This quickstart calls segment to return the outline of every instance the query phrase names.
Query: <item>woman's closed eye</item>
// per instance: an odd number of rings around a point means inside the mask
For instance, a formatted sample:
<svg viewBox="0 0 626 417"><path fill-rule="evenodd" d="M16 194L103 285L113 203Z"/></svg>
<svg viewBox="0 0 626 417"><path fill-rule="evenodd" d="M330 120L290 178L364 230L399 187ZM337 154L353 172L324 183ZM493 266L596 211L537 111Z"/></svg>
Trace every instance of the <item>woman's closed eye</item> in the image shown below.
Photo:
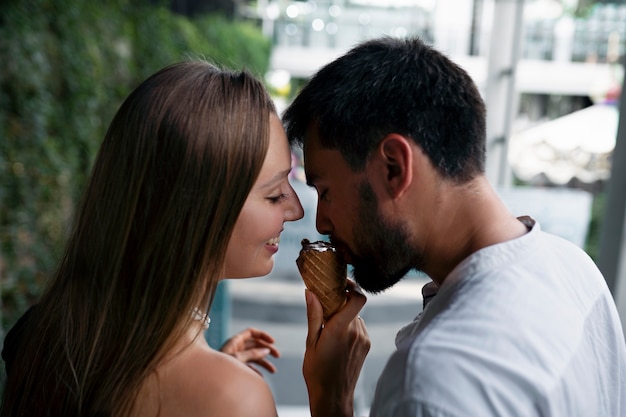
<svg viewBox="0 0 626 417"><path fill-rule="evenodd" d="M286 198L287 196L287 194L283 193L280 194L276 196L266 198L273 204L276 204L280 202Z"/></svg>

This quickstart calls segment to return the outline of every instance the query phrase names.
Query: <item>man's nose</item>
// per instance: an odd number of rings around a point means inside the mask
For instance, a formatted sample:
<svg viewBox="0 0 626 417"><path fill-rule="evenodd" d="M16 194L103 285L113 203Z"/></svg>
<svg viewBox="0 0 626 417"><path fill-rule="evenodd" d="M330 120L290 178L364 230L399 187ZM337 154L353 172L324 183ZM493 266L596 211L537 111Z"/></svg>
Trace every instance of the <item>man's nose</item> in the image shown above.
<svg viewBox="0 0 626 417"><path fill-rule="evenodd" d="M332 234L333 228L332 222L325 211L318 202L316 214L316 228L319 233L323 235L328 235Z"/></svg>

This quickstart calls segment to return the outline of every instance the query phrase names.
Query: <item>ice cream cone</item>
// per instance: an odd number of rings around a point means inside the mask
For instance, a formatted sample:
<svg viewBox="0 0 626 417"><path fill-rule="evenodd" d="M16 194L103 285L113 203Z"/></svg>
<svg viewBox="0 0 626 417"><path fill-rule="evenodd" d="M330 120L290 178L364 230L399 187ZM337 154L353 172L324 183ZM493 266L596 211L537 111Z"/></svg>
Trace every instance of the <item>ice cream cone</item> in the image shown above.
<svg viewBox="0 0 626 417"><path fill-rule="evenodd" d="M296 262L301 275L306 287L316 295L323 307L324 319L326 321L338 310L346 303L346 285L347 267L339 255L329 243L321 241L315 242L309 242L306 238L302 242L302 248Z"/></svg>

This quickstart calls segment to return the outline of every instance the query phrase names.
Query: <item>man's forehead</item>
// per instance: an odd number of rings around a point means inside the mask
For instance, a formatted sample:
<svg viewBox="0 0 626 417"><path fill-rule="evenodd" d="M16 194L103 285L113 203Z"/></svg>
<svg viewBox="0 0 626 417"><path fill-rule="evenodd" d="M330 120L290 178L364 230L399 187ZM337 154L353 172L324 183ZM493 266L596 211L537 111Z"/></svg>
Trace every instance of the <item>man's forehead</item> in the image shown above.
<svg viewBox="0 0 626 417"><path fill-rule="evenodd" d="M304 147L315 145L319 145L319 137L320 133L319 131L319 127L317 123L312 122L308 124L307 128L304 133L303 141Z"/></svg>
<svg viewBox="0 0 626 417"><path fill-rule="evenodd" d="M307 184L311 185L318 179L320 175L319 170L320 170L319 163L317 163L316 153L316 149L313 149L307 144L311 142L306 142L303 151L303 158L305 175Z"/></svg>
<svg viewBox="0 0 626 417"><path fill-rule="evenodd" d="M309 160L323 149L320 142L319 137L318 128L312 128L308 129L304 139L303 148L303 157L306 165L307 156Z"/></svg>
<svg viewBox="0 0 626 417"><path fill-rule="evenodd" d="M331 149L324 148L321 144L318 134L317 129L311 129L308 132L304 142L303 151L303 157L306 179L308 184L311 185L324 176L329 167L332 163L333 153Z"/></svg>

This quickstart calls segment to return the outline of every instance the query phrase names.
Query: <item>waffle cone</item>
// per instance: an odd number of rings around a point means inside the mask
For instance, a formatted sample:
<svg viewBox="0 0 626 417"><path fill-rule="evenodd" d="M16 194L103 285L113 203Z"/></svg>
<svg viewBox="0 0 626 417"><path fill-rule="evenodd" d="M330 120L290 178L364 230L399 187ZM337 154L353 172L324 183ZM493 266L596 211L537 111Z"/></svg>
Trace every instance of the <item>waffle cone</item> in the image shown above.
<svg viewBox="0 0 626 417"><path fill-rule="evenodd" d="M324 242L314 242L319 248L311 248L307 249L310 243L306 239L302 241L303 247L296 261L299 270L306 287L316 295L322 305L325 322L346 303L346 276L347 274L346 265L334 249ZM322 251L318 246L322 245Z"/></svg>

